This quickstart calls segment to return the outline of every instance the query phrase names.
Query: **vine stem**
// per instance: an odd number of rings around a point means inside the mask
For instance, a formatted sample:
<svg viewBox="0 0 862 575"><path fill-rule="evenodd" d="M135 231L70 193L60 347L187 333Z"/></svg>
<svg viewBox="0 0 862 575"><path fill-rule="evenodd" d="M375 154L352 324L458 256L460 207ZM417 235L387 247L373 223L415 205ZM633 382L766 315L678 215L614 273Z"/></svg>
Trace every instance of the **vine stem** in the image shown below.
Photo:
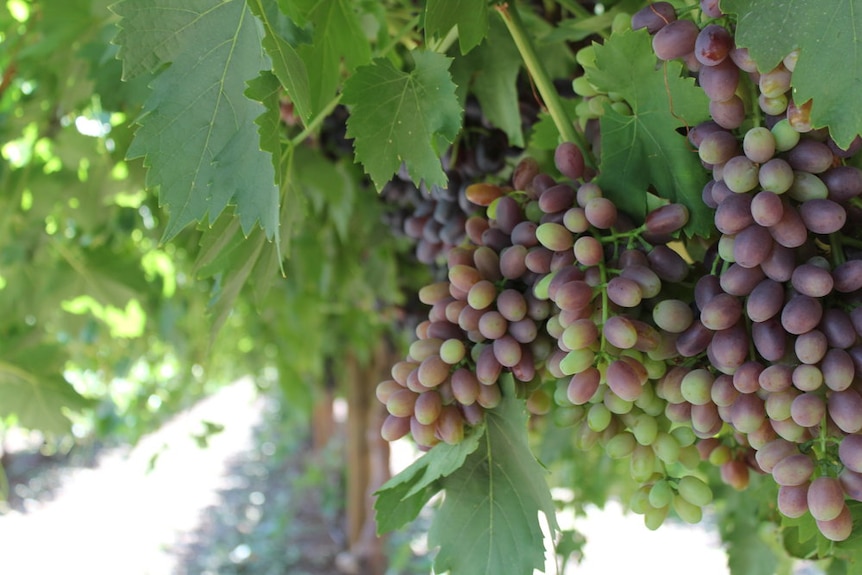
<svg viewBox="0 0 862 575"><path fill-rule="evenodd" d="M584 136L576 131L551 80L538 57L515 6L504 3L495 7L503 20L517 48L526 67L533 79L541 97L558 130L564 141L572 142L580 148L587 165L595 169L596 165Z"/></svg>

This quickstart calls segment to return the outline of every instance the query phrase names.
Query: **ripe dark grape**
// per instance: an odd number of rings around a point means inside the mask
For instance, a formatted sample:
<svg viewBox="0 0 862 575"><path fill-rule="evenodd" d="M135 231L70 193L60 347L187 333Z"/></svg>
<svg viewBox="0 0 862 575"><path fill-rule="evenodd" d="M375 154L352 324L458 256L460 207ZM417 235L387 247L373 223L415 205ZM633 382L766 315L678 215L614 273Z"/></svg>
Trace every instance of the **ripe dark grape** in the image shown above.
<svg viewBox="0 0 862 575"><path fill-rule="evenodd" d="M669 23L676 20L676 13L672 3L660 1L651 3L647 6L641 9L632 15L631 24L633 30L646 28L650 34L654 34Z"/></svg>
<svg viewBox="0 0 862 575"><path fill-rule="evenodd" d="M699 31L696 24L689 20L674 20L659 29L653 37L653 50L657 57L663 60L670 60L682 57L694 51Z"/></svg>

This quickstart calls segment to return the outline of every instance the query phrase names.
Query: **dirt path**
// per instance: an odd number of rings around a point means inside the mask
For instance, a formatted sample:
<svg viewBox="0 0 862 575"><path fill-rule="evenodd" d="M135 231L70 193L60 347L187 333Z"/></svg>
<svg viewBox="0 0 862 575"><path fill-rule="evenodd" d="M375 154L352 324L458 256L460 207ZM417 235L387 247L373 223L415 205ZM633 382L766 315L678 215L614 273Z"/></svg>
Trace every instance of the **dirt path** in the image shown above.
<svg viewBox="0 0 862 575"><path fill-rule="evenodd" d="M54 499L45 503L31 502L26 513L12 511L0 518L0 554L3 572L21 575L43 575L53 573L97 575L161 575L176 573L176 558L168 552L171 547L181 542L180 535L195 532L202 509L218 503L218 491L230 486L225 476L226 462L231 456L250 448L255 425L260 422L261 404L250 381L244 380L220 390L143 440L132 451L116 450L106 453L95 468L75 470L68 476ZM191 435L199 433L202 419L225 425L225 430L211 438L209 448L200 449ZM152 457L159 454L155 469L147 472Z"/></svg>

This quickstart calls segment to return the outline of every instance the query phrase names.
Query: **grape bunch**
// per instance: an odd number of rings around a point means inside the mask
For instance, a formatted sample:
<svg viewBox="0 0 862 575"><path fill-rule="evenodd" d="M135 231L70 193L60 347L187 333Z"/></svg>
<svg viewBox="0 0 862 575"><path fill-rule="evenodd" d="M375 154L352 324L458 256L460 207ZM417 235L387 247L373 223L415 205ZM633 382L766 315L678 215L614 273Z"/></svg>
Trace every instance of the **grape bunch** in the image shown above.
<svg viewBox="0 0 862 575"><path fill-rule="evenodd" d="M659 390L678 354L678 338L693 322L693 313L686 303L662 296L664 283L677 284L688 277L691 265L666 243L688 222L688 210L681 204L667 204L650 212L642 226L636 226L591 182L582 181L586 170L581 150L566 142L555 151L555 164L568 182L540 172L536 162L528 158L517 164L510 188L482 182L467 187L466 197L487 211L471 216L464 225L469 242L448 251L446 279L420 289L419 298L431 307L427 320L419 324L407 358L393 367L392 378L378 384L378 397L390 411L381 433L390 441L410 433L419 447L428 448L439 442L456 443L501 400L500 377L510 372L531 413L542 415L553 409L557 423L573 426L576 444L586 450L599 443L613 458L628 458L632 477L642 485L632 507L644 514L647 525L657 528L672 509L692 523L700 520L702 507L712 498L710 490L697 471L701 458L697 434L674 413L669 413Z"/></svg>
<svg viewBox="0 0 862 575"><path fill-rule="evenodd" d="M479 208L467 199L465 191L470 182L488 179L502 173L507 168L507 158L521 151L510 144L503 131L488 124L475 98L469 98L465 110L464 126L460 141L448 150L442 159L448 182L446 186L426 186L424 182L416 186L403 168L381 191L381 198L387 206L386 216L389 227L414 241L416 260L431 267L446 258L449 251L465 239L465 222ZM534 121L537 113L525 97L521 105L526 125Z"/></svg>
<svg viewBox="0 0 862 575"><path fill-rule="evenodd" d="M697 522L713 495L702 475L704 461L717 467L724 482L739 490L748 486L751 471L769 474L779 487L777 509L791 519L810 513L824 537L837 541L848 539L853 528L848 500L862 501L862 242L856 223L862 221L862 172L853 162L862 140L843 151L824 130L811 127L810 103L794 104L791 88L797 53L789 54L774 70L760 72L746 50L734 45L733 29L715 0L700 1L705 26L679 16L670 2L655 2L631 16L631 29L647 29L658 60L680 59L708 97L711 120L690 128L686 136L712 178L702 191L702 201L714 210L715 233L699 262L692 262L680 233L689 219L686 205L669 203L653 208L641 223L633 220L606 197L576 144L561 143L553 156L558 175L545 174L536 161L525 157L514 169L509 186L461 179L460 214L441 208L416 214L412 223L430 247L422 262L446 256L446 278L421 289L419 299L431 307L407 356L376 389L389 414L381 432L388 441L408 435L424 450L440 442L459 443L503 398L502 378L511 377L531 413L571 428L575 445L581 449L601 448L610 458L625 459L638 486L630 505L651 529L659 526L671 510L686 521ZM625 113L629 104L614 94L603 94L581 78L571 85L581 99L576 124L595 151L599 149L598 117L609 107ZM435 243L438 232L453 222L464 235ZM580 49L577 61L589 65L592 49Z"/></svg>
<svg viewBox="0 0 862 575"><path fill-rule="evenodd" d="M862 171L846 162L859 148L858 138L848 150L840 150L825 131L811 129L810 102L797 106L792 99L792 74L798 53L791 53L774 69L761 74L745 49L734 47L732 30L712 22L701 29L691 20L677 20L670 4L658 1L635 15L632 27L646 27L653 35L653 47L659 59L683 59L710 100L711 121L692 128L688 136L713 178L703 190L703 201L715 210L715 225L720 235L713 249L711 271L696 282L695 299L698 316L695 325L712 369L702 369L695 396L717 414L716 423L728 423L754 449L757 468L771 475L779 486L778 509L789 518L811 513L824 537L842 541L851 534L852 522L846 499L860 500L862 481L862 389L858 375L862 373L862 317L857 296L862 285L862 261L852 220L862 188ZM748 110L739 94L750 87L757 91L757 110ZM703 10L710 17L722 16L715 6Z"/></svg>

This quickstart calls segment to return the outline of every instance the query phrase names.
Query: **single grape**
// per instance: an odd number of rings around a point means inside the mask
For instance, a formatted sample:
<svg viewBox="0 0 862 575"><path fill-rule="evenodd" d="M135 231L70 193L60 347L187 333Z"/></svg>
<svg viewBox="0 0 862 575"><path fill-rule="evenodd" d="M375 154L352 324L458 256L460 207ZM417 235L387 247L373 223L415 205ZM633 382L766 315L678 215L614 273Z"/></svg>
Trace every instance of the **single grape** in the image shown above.
<svg viewBox="0 0 862 575"><path fill-rule="evenodd" d="M806 137L801 139L792 149L788 150L786 157L787 161L795 170L818 174L823 172L832 167L833 159L833 154L826 144L810 138Z"/></svg>
<svg viewBox="0 0 862 575"><path fill-rule="evenodd" d="M557 146L554 156L554 161L557 168L563 175L572 180L578 180L584 175L585 163L583 155L580 149L574 144L570 142L563 142Z"/></svg>
<svg viewBox="0 0 862 575"><path fill-rule="evenodd" d="M606 372L606 380L610 390L619 397L627 401L634 401L641 395L644 380L638 372L629 362L619 359L611 362L608 366Z"/></svg>
<svg viewBox="0 0 862 575"><path fill-rule="evenodd" d="M824 476L819 476L810 483L807 493L807 501L809 510L814 518L819 521L829 521L835 519L841 512L844 508L844 492L838 479L834 477Z"/></svg>
<svg viewBox="0 0 862 575"><path fill-rule="evenodd" d="M758 172L758 180L760 185L763 190L777 194L781 194L791 189L794 183L795 177L792 167L783 158L772 158L761 165ZM780 214L781 210L776 207L775 210ZM760 224L763 225L772 225L770 224Z"/></svg>
<svg viewBox="0 0 862 575"><path fill-rule="evenodd" d="M818 234L830 234L838 231L844 226L847 217L845 209L839 204L829 199L813 199L803 203L799 209L799 214L806 227L812 232Z"/></svg>
<svg viewBox="0 0 862 575"><path fill-rule="evenodd" d="M789 456L776 463L772 471L772 475L777 484L784 486L789 486L800 485L807 482L810 478L814 470L814 463L808 455L797 453Z"/></svg>
<svg viewBox="0 0 862 575"><path fill-rule="evenodd" d="M771 159L775 152L775 139L770 130L764 127L755 127L747 131L743 139L743 149L746 156L752 161L758 163L764 163Z"/></svg>
<svg viewBox="0 0 862 575"><path fill-rule="evenodd" d="M822 173L820 177L828 189L828 198L836 202L844 202L862 194L862 170L854 166L837 166Z"/></svg>
<svg viewBox="0 0 862 575"><path fill-rule="evenodd" d="M857 391L851 388L840 391L835 391L830 394L827 401L827 408L830 416L837 426L844 432L849 434L856 433L862 429L862 398Z"/></svg>
<svg viewBox="0 0 862 575"><path fill-rule="evenodd" d="M782 95L790 89L791 77L790 71L785 68L783 64L779 64L776 68L768 72L761 74L758 82L761 93L768 98L774 98Z"/></svg>
<svg viewBox="0 0 862 575"><path fill-rule="evenodd" d="M674 20L661 27L655 34L652 41L653 51L660 60L670 60L682 57L694 51L695 43L700 31L695 23L689 20Z"/></svg>
<svg viewBox="0 0 862 575"><path fill-rule="evenodd" d="M730 59L726 59L716 65L712 66L702 66L698 72L698 81L704 92L711 101L727 101L733 97L737 89L739 82L739 69Z"/></svg>
<svg viewBox="0 0 862 575"><path fill-rule="evenodd" d="M723 171L723 176L725 184L733 191L737 193L742 193L747 192L755 188L759 184L758 175L759 168L756 163L745 156L735 156L726 162Z"/></svg>
<svg viewBox="0 0 862 575"><path fill-rule="evenodd" d="M799 485L782 485L779 489L777 503L779 511L787 517L792 518L802 517L808 510L807 496L809 484L806 482Z"/></svg>
<svg viewBox="0 0 862 575"><path fill-rule="evenodd" d="M815 199L823 199L828 197L828 190L824 182L817 177L816 175L801 171L795 171L793 174L793 180L788 192L788 196L799 202L803 202Z"/></svg>
<svg viewBox="0 0 862 575"><path fill-rule="evenodd" d="M761 389L770 392L769 399L776 393L789 389L792 384L792 379L793 367L785 364L771 364L764 368L758 376L758 381ZM788 410L787 417L791 416ZM776 419L785 419L780 417Z"/></svg>
<svg viewBox="0 0 862 575"><path fill-rule="evenodd" d="M608 229L616 223L617 217L617 208L611 201L603 197L596 197L589 200L584 207L586 217L590 224L600 229Z"/></svg>
<svg viewBox="0 0 862 575"><path fill-rule="evenodd" d="M791 405L791 416L794 421L801 426L806 427L812 427L820 423L826 411L826 407L820 395L811 392L807 392L801 394L794 399Z"/></svg>
<svg viewBox="0 0 862 575"><path fill-rule="evenodd" d="M659 302L653 309L653 319L660 328L671 333L680 333L686 330L691 324L694 318L693 312L689 304L681 300L673 299L667 299Z"/></svg>
<svg viewBox="0 0 862 575"><path fill-rule="evenodd" d="M844 504L838 516L831 520L826 521L818 520L816 522L819 531L828 539L832 541L843 541L849 538L852 532L853 524L852 516L848 507Z"/></svg>
<svg viewBox="0 0 862 575"><path fill-rule="evenodd" d="M571 186L564 184L559 184L545 190L538 198L538 207L546 214L550 214L560 212L567 210L573 206L575 198L575 191Z"/></svg>
<svg viewBox="0 0 862 575"><path fill-rule="evenodd" d="M651 3L633 14L631 20L631 26L634 31L645 27L650 34L654 34L671 22L676 20L676 13L672 4L668 2L660 1Z"/></svg>
<svg viewBox="0 0 862 575"><path fill-rule="evenodd" d="M769 442L756 452L755 458L761 469L767 473L771 473L773 468L778 462L791 455L798 453L798 448L795 444L781 438L777 438Z"/></svg>
<svg viewBox="0 0 862 575"><path fill-rule="evenodd" d="M710 100L709 107L710 115L716 123L729 130L735 129L742 125L746 117L744 104L741 98L734 94L732 97L725 101Z"/></svg>

